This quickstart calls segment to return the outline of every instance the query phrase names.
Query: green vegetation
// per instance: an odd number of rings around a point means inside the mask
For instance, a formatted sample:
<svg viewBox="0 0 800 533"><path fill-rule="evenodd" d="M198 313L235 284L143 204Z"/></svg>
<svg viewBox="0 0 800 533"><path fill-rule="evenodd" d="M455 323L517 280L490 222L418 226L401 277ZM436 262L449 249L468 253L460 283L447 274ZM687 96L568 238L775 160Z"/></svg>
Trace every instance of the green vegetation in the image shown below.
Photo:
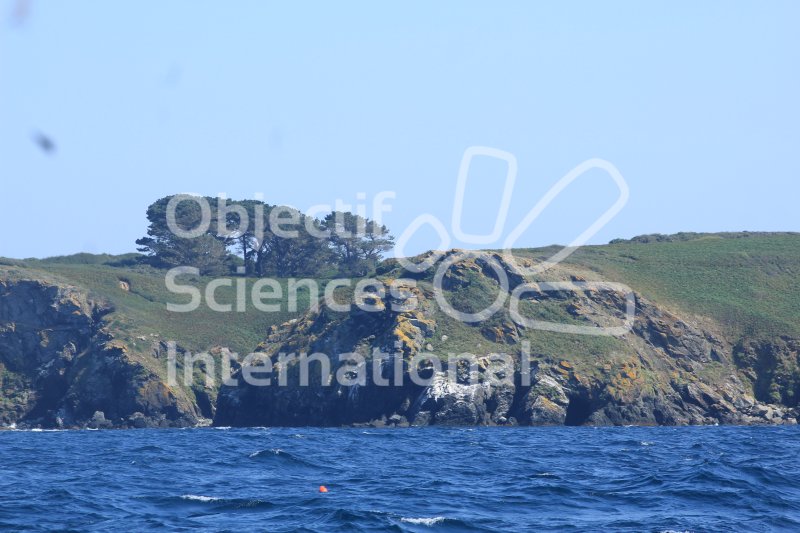
<svg viewBox="0 0 800 533"><path fill-rule="evenodd" d="M290 313L284 301L279 312L260 312L253 308L249 295L255 279L231 278L232 287L220 287L215 292L216 301L222 305L235 303L235 283L245 283L247 295L245 312L226 313L213 311L206 305L205 296L202 304L194 311L186 313L171 312L166 309L167 303L179 304L188 302L188 296L170 293L165 286L165 271L144 265L129 267L115 267L116 258L95 264L85 262L83 257L79 257L80 262L71 264L66 257L57 261L41 260L26 261L13 260L14 266L0 266L0 278L33 278L55 283L65 283L86 290L91 296L112 306L114 310L106 318L114 335L134 350L149 350L152 340L175 341L184 348L196 352L218 345L227 347L241 354L247 354L263 339L269 326L281 323L308 309L308 290L298 289L298 310ZM195 285L203 292L210 278L185 279L182 283ZM287 294L287 280L280 279L283 295Z"/></svg>
<svg viewBox="0 0 800 533"><path fill-rule="evenodd" d="M348 212L332 212L321 220L308 216L293 208L268 204L256 200L230 201L224 198L199 197L186 195L174 195L159 199L147 208L148 235L136 241L139 251L147 253L149 264L158 267L190 266L199 269L200 274L212 276L238 272L248 275L279 277L323 277L337 273L349 276L364 276L373 271L382 254L393 246L393 238L386 227L366 218ZM231 251L240 253L241 257L235 256Z"/></svg>
<svg viewBox="0 0 800 533"><path fill-rule="evenodd" d="M562 263L536 277L538 281L601 280L626 284L654 305L641 305L634 332L619 338L553 332L515 326L507 302L491 318L471 324L456 319L438 308L432 284L434 271L411 275L392 259L378 264L379 248L389 241L360 246L358 241L327 241L328 266L313 276L256 276L253 271L284 272L282 265L251 262L249 275L227 273L217 277L181 274L174 280L181 292L168 283L170 271L152 264L138 253L119 256L83 254L42 259L0 259L0 283L27 278L76 288L105 309L104 322L115 341L92 335L100 350L91 350L78 357L73 379L92 394L105 395L107 372L100 367L121 352L136 396L163 406L173 397L187 405L196 404L210 417L218 388L205 386L206 366L193 364L194 382L165 388L167 367L160 342L173 341L190 352L210 352L218 370L223 346L243 356L258 348L300 350L320 345L333 350L365 349L396 341L409 353L431 352L444 358L465 353L482 356L498 352L517 356L526 344L538 370L568 380L573 390L584 390L589 400L644 407L647 400L680 393L686 402L705 402L704 397L721 387L736 394L752 395L758 401L797 407L800 393L800 234L740 234L649 236L582 248ZM597 326L620 319L621 298L531 286L518 307L524 317L550 323ZM400 284L421 303L417 309L397 316L388 311L392 297L381 302L382 314L326 310L277 330L272 328L302 315L321 296L335 274L346 273L352 283L334 291L339 304L354 303L356 281L371 269L387 287L401 278L415 278L417 287ZM456 310L474 314L492 305L500 288L494 272L484 258L466 258L452 265L443 276L444 297ZM38 386L33 376L21 373L5 359L0 368L0 415L14 421L27 412ZM40 347L47 348L62 324L71 320L73 291L66 291L57 324L38 331ZM559 247L514 250L522 263L547 260ZM16 318L3 325L13 353L16 327L31 328L30 315L10 313ZM21 284L22 298L10 298L7 309L30 311L28 284ZM199 305L188 313L168 309L168 304L180 305L199 298ZM90 324L85 295L80 293L78 317ZM225 265L244 265L245 258L231 256L223 242ZM172 253L184 254L183 243L164 243ZM342 218L351 230L364 221L354 216ZM335 214L319 222L319 229L338 223ZM513 284L524 282L517 274L509 273ZM35 306L49 306L49 295ZM214 307L232 305L230 312Z"/></svg>
<svg viewBox="0 0 800 533"><path fill-rule="evenodd" d="M625 283L652 301L685 314L707 317L726 328L733 338L743 337L767 339L782 335L800 336L800 234L746 234L735 238L724 235L703 235L687 240L642 242L624 241L609 245L584 247L569 258L564 267L592 275L597 279ZM0 259L0 277L28 277L75 285L115 308L108 318L115 333L136 349L148 349L151 339L174 340L193 352L220 344L240 353L247 353L264 340L269 326L281 323L308 309L308 291L299 289L298 310L290 311L285 303L288 279L280 279L284 297L280 312L262 312L254 308L249 294L256 278L231 277L232 287L220 287L215 293L220 304L234 303L236 282L246 283L246 311L225 313L210 310L205 302L195 311L186 314L167 311L166 303L185 303L189 298L167 291L163 270L137 263L135 255L117 256L78 254L70 256L38 260ZM621 348L615 339L538 332L525 333L534 352L556 356L581 353L611 353ZM448 334L447 351L466 351L478 345L491 349L508 350L509 346L490 342L480 332L482 325L462 324L437 311L437 338ZM496 296L497 285L470 271L466 283L448 288L448 299L457 309L468 311L488 305ZM574 319L566 310L569 298L562 303L525 308L524 315L563 323ZM518 257L546 258L556 249L552 248L515 250ZM488 321L493 325L508 319L505 309ZM210 278L197 277L191 282L203 291ZM318 285L321 295L327 280L321 278ZM419 281L421 287L431 289L427 281Z"/></svg>
<svg viewBox="0 0 800 533"><path fill-rule="evenodd" d="M589 246L579 250L566 262L595 271L600 279L625 283L650 300L688 314L709 317L722 325L733 335L768 339L780 335L800 336L800 234L694 234L692 239L644 243L625 241L603 246ZM541 256L541 250L520 250L518 255Z"/></svg>

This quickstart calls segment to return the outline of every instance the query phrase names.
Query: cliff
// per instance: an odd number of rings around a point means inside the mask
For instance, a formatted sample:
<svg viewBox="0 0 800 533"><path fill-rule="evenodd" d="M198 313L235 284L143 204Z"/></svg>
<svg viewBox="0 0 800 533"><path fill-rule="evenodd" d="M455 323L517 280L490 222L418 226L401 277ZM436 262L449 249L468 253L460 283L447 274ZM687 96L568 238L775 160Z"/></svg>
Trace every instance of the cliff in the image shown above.
<svg viewBox="0 0 800 533"><path fill-rule="evenodd" d="M472 323L456 320L442 309L433 292L433 270L420 274L408 272L392 259L380 264L376 279L396 290L367 295L373 313L351 304L343 312L324 305L312 311L304 293L295 313L282 302L279 312L260 312L249 303L242 312L218 313L203 307L190 313L169 313L165 304L182 300L164 289L164 272L121 258L82 255L48 260L0 260L0 426L35 427L163 427L213 423L217 425L383 425L474 424L502 425L733 424L797 423L800 389L800 236L793 234L742 234L655 236L583 248L561 264L537 276L527 276L494 252L486 253L509 281L506 288L487 260L471 258L455 262L442 278L445 299L456 309L471 313L486 307L500 294L528 283L518 308L526 319L589 328L614 327L624 323L626 301L621 294L592 287L594 281L624 283L635 292L635 315L629 331L612 336L580 335L520 325L506 303L491 317ZM242 378L244 368L234 364L236 385L220 386L219 378L207 383L204 377L214 369L199 364L188 383L169 383L166 352L169 340L178 344L178 353L208 351L217 364L224 347L242 354L257 350L257 362L272 371L270 386L250 386ZM320 380L313 364L309 386L298 386L300 363L280 361L281 354L325 353L333 357L332 374L365 374L365 380L348 386ZM557 247L514 251L523 266L542 264ZM346 367L335 358L342 353L361 354L364 368ZM219 291L219 301L234 303L236 295L233 288ZM512 355L513 367L497 367L496 354ZM458 356L467 352L476 355L473 366ZM343 290L337 299L347 302L353 291ZM286 387L276 383L281 371L288 377ZM411 380L412 365L425 384ZM189 281L201 288L210 280L198 278Z"/></svg>
<svg viewBox="0 0 800 533"><path fill-rule="evenodd" d="M348 314L335 313L326 307L274 328L259 348L272 372L271 386L253 386L240 379L238 385L220 389L216 423L222 425L460 425L662 425L796 423L798 413L796 408L798 340L784 337L765 342L731 339L707 320L677 315L636 293L635 317L630 332L616 337L586 336L519 327L505 309L486 321L468 324L454 320L437 308L429 275L415 279L415 286L378 300L381 313L366 313L354 306ZM546 282L536 283L521 305L528 304L532 313L555 318L572 325L608 326L608 317L621 317L626 302L615 293L582 288L587 272L576 274L574 266L547 271L550 280L574 285L571 290L546 290ZM364 382L353 386L311 381L311 386L297 386L299 361L290 361L286 370L289 386L279 386L280 353L360 353L365 361ZM456 263L443 278L443 285L453 301L472 302L488 301L502 288L487 264L470 258ZM492 354L516 354L523 345L539 348L530 354L530 379L526 381L519 356L511 370L493 365ZM511 291L526 280L497 254L488 254L507 271ZM376 379L392 381L396 358L400 358L404 378L387 386L377 386ZM413 275L389 263L384 266L384 280ZM415 384L409 375L415 356L428 383ZM415 300L414 311L393 311L404 298ZM477 355L477 369L456 356L465 351ZM427 355L444 360L440 369L426 362ZM375 362L374 353L392 353L391 359ZM448 378L448 369L457 379Z"/></svg>
<svg viewBox="0 0 800 533"><path fill-rule="evenodd" d="M116 340L104 321L104 316L114 311L109 304L91 299L74 287L29 279L0 281L0 372L3 392L0 405L0 422L7 424L20 422L34 426L59 427L124 427L181 426L196 425L202 414L182 391L169 388L163 381L156 360L162 353L155 351L151 362L138 357L123 343Z"/></svg>

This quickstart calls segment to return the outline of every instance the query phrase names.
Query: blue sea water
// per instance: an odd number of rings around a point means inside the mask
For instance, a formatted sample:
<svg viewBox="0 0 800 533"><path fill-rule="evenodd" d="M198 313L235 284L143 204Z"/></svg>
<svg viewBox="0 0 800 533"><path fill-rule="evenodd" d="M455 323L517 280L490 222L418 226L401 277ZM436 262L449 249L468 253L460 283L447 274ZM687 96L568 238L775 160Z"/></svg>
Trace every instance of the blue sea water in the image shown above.
<svg viewBox="0 0 800 533"><path fill-rule="evenodd" d="M153 529L226 531L256 530L269 531L517 531L753 531L800 530L800 427L592 428L468 428L340 429L284 428L28 432L0 431L0 528L34 530L58 529L135 531ZM320 494L318 486L325 485L330 491Z"/></svg>

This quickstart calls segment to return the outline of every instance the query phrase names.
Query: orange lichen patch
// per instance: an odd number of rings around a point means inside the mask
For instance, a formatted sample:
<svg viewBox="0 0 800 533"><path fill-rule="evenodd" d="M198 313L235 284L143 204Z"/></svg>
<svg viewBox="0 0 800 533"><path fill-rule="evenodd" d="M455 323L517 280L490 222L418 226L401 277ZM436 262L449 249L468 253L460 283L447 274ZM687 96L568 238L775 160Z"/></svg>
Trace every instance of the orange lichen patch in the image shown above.
<svg viewBox="0 0 800 533"><path fill-rule="evenodd" d="M543 395L539 395L536 400L536 403L542 408L548 411L552 412L556 412L556 413L561 411L561 407Z"/></svg>
<svg viewBox="0 0 800 533"><path fill-rule="evenodd" d="M366 307L370 309L371 312L379 312L384 311L386 307L382 299L376 294L363 294L356 303Z"/></svg>
<svg viewBox="0 0 800 533"><path fill-rule="evenodd" d="M395 319L395 324L392 330L392 334L401 346L406 355L413 356L421 347L423 343L423 339L432 335L436 328L436 321L426 317L422 311L415 309L398 314Z"/></svg>
<svg viewBox="0 0 800 533"><path fill-rule="evenodd" d="M636 369L635 368L627 367L623 367L623 372L624 376L632 380L634 380L638 378L638 373Z"/></svg>
<svg viewBox="0 0 800 533"><path fill-rule="evenodd" d="M420 311L411 311L397 316L398 323L403 322L407 322L411 326L419 330L424 336L428 336L434 332L436 327L436 322L432 319L426 318L424 314Z"/></svg>
<svg viewBox="0 0 800 533"><path fill-rule="evenodd" d="M160 381L151 380L146 382L138 389L138 393L142 400L147 404L158 406L167 405L175 396L169 388Z"/></svg>
<svg viewBox="0 0 800 533"><path fill-rule="evenodd" d="M398 320L397 324L393 331L393 334L396 339L407 346L412 347L418 343L419 329L413 326L409 320Z"/></svg>
<svg viewBox="0 0 800 533"><path fill-rule="evenodd" d="M481 330L482 335L489 340L496 343L513 344L517 343L519 340L519 333L515 324L509 321L505 321L500 324L494 325L484 326Z"/></svg>
<svg viewBox="0 0 800 533"><path fill-rule="evenodd" d="M641 374L638 368L631 362L627 362L623 364L618 373L612 376L607 390L612 397L619 401L627 402L636 399L641 393L643 384Z"/></svg>
<svg viewBox="0 0 800 533"><path fill-rule="evenodd" d="M117 350L123 353L128 353L128 349L127 345L121 341L114 339L105 343L105 348L111 350Z"/></svg>

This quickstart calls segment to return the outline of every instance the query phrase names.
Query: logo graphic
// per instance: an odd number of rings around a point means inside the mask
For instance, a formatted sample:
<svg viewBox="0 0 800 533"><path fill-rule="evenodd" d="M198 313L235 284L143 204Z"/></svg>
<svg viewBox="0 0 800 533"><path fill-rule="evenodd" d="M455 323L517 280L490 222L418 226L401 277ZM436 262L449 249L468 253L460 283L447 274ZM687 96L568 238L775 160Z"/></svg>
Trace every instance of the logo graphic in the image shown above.
<svg viewBox="0 0 800 533"><path fill-rule="evenodd" d="M443 311L455 319L467 322L477 322L485 320L502 308L506 299L510 299L509 313L517 324L527 328L585 335L615 336L627 333L632 328L635 315L635 295L627 285L609 282L570 282L526 283L517 287L508 295L510 287L507 273L496 257L486 252L471 251L453 253L440 262L434 276L434 289L437 302ZM503 241L501 256L510 269L528 279L543 274L566 259L595 235L623 209L629 198L629 188L618 169L606 160L594 158L581 163L557 181L508 234ZM518 165L514 154L491 147L473 146L464 151L459 169L454 198L451 223L452 236L463 243L480 246L500 242L507 220L517 176ZM553 200L578 178L594 169L602 170L612 179L619 193L615 202L587 228L571 242L544 261L528 266L517 260L513 253L513 246ZM525 319L519 312L520 297L531 291L549 292L562 291L606 291L625 295L625 318L622 326L610 327L581 326ZM505 163L506 173L501 200L492 232L484 235L468 234L462 229L463 207L470 167L476 156L495 158ZM441 284L447 271L452 265L469 258L480 258L488 263L496 274L501 288L496 299L488 308L476 313L463 313L453 308L444 296ZM417 217L396 240L395 253L401 266L411 273L422 273L433 267L442 258L452 242L451 235L440 220L431 214L424 214ZM415 233L427 224L439 235L439 248L417 264L405 256L404 249Z"/></svg>

